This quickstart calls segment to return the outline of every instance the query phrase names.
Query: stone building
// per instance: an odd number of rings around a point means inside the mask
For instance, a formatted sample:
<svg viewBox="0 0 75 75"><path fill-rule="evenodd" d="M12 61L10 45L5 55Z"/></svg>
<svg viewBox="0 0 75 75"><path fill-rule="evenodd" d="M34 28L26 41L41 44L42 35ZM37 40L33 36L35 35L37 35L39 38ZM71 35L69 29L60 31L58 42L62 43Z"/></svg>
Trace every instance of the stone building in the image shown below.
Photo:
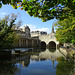
<svg viewBox="0 0 75 75"><path fill-rule="evenodd" d="M23 26L25 27L22 29L17 30L17 35L19 35L19 38L16 45L14 46L17 47L36 47L39 43L39 39L37 38L31 37L30 30L31 29L27 26Z"/></svg>
<svg viewBox="0 0 75 75"><path fill-rule="evenodd" d="M47 34L47 32L41 31L34 31L30 32L30 28L28 26L24 26L24 28L17 31L17 35L20 35L20 39L18 41L18 45L17 43L16 47L37 47L38 46L42 48L47 48L45 47L52 48L58 48L59 44L60 44L58 40L57 42L55 35L56 35L54 31L54 26L52 26L52 30L50 34Z"/></svg>
<svg viewBox="0 0 75 75"><path fill-rule="evenodd" d="M30 33L30 28L28 26L24 26L23 31L24 31L26 36L24 37L30 37L31 36Z"/></svg>
<svg viewBox="0 0 75 75"><path fill-rule="evenodd" d="M49 48L57 48L59 44L59 41L57 41L55 35L56 35L54 31L54 26L52 26L52 30L51 33L50 33L46 35L39 36L40 42L40 46L45 47L45 46Z"/></svg>
<svg viewBox="0 0 75 75"><path fill-rule="evenodd" d="M37 37L43 35L47 35L47 32L41 31L32 31L31 33L31 37Z"/></svg>

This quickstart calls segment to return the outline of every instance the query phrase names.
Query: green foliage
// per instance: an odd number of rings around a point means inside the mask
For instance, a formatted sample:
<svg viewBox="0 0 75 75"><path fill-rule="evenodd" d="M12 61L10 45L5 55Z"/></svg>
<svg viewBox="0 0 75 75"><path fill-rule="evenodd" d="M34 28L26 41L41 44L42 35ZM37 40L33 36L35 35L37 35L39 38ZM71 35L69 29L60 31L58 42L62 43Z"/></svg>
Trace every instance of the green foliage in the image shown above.
<svg viewBox="0 0 75 75"><path fill-rule="evenodd" d="M59 42L64 43L64 42L69 43L75 43L75 17L72 17L72 16L68 18L63 20L64 21L57 21L55 24L56 27L57 25L56 33L56 37Z"/></svg>
<svg viewBox="0 0 75 75"><path fill-rule="evenodd" d="M68 13L72 10L69 10L71 9L64 7L68 5L65 4L68 2L65 1L64 3L63 0L58 1L60 0L23 0L26 1L22 3L22 6L24 10L28 12L29 15L32 16L41 18L43 22L50 20L54 18L58 19L62 19L66 18L69 14ZM60 4L65 5L65 6L61 6ZM65 14L64 15L64 16L61 15Z"/></svg>
<svg viewBox="0 0 75 75"><path fill-rule="evenodd" d="M1 9L2 5L0 2L0 7Z"/></svg>
<svg viewBox="0 0 75 75"><path fill-rule="evenodd" d="M56 68L56 75L70 75L70 72L73 70L74 66L74 61L72 60L66 60L62 57L59 57L57 61L58 61L58 64Z"/></svg>
<svg viewBox="0 0 75 75"><path fill-rule="evenodd" d="M0 0L1 4L0 2L0 7L2 7L2 4L6 5L4 4L9 4L15 9L19 8L18 7L18 4L22 2L22 0Z"/></svg>
<svg viewBox="0 0 75 75"><path fill-rule="evenodd" d="M56 18L57 19L63 20L63 19L68 17L70 14L69 13L70 11L72 15L73 14L75 17L75 0L1 0L0 1L2 1L3 4L10 4L14 9L18 9L16 8L21 7L21 10L23 10L27 11L30 16L32 16L36 17L41 18L43 22L45 22L52 19ZM0 7L2 7L2 4L0 4Z"/></svg>
<svg viewBox="0 0 75 75"><path fill-rule="evenodd" d="M0 20L0 49L8 49L12 48L14 43L18 38L18 36L17 36L13 27L16 26L15 22L16 18L16 15L12 14L10 18L10 16L6 16L6 17Z"/></svg>

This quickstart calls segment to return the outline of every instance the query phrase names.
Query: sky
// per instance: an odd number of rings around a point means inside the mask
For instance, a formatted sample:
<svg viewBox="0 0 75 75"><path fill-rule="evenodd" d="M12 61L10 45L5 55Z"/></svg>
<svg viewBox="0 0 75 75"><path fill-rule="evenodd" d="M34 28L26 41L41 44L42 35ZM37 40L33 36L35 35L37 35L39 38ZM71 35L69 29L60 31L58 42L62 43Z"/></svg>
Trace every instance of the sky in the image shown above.
<svg viewBox="0 0 75 75"><path fill-rule="evenodd" d="M21 28L26 25L29 26L30 30L33 31L37 30L41 31L45 31L49 34L51 32L52 28L52 26L54 23L55 22L58 20L54 19L53 19L46 22L42 22L42 20L41 19L29 16L30 15L26 13L26 11L20 9L22 8L12 9L14 8L10 5L3 5L1 9L0 7L0 18L3 18L4 16L12 14L12 13L17 14L18 14L18 20L21 20L22 21L22 25Z"/></svg>

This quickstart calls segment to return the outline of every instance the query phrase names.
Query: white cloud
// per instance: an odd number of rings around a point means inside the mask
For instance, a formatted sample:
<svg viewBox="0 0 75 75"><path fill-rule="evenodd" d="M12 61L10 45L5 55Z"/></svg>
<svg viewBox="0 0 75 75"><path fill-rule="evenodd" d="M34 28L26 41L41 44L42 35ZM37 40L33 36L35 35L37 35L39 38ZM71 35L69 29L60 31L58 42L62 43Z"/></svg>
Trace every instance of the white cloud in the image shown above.
<svg viewBox="0 0 75 75"><path fill-rule="evenodd" d="M28 24L27 23L27 27L28 25L31 30L32 31L36 31L36 30L40 31L44 31L48 33L50 33L50 29L46 27L47 28L42 27L44 28L36 28L36 26L34 25L30 25ZM26 26L26 25L24 25L20 28L23 28L23 26Z"/></svg>
<svg viewBox="0 0 75 75"><path fill-rule="evenodd" d="M30 26L28 27L32 30L30 31L34 31L36 28L36 26L34 25L28 25L26 26Z"/></svg>
<svg viewBox="0 0 75 75"><path fill-rule="evenodd" d="M1 13L2 15L6 15L6 13Z"/></svg>

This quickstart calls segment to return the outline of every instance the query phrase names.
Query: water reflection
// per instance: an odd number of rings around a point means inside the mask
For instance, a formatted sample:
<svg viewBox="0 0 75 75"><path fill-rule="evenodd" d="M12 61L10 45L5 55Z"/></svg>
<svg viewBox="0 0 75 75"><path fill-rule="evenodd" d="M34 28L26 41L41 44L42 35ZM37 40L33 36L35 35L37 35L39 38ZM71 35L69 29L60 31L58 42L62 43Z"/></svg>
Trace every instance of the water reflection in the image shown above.
<svg viewBox="0 0 75 75"><path fill-rule="evenodd" d="M54 49L49 48L48 50L53 53L54 52L56 51L55 47Z"/></svg>
<svg viewBox="0 0 75 75"><path fill-rule="evenodd" d="M2 60L0 60L0 75L65 75L65 74L61 74L63 71L62 68L64 66L64 69L66 65L63 65L63 60L64 60L65 63L65 59L64 59L65 58L64 55L66 56L67 54L66 51L63 56L63 53L58 50L53 49L52 51L51 49L47 49L45 50L45 49L34 49L34 50L29 50L22 53L18 55L12 55L11 59L10 60L4 60L2 61ZM63 57L63 59L62 60L57 58L62 58ZM62 63L61 65L59 61L61 61ZM66 62L66 64L68 63L68 66L70 63ZM66 67L66 70L68 69L68 67ZM72 64L69 67L71 67ZM68 74L67 72L66 75ZM60 67L62 65L62 67ZM61 73L58 72L61 72ZM56 67L56 66L58 66ZM56 68L58 68L56 69ZM60 70L61 70L61 71Z"/></svg>
<svg viewBox="0 0 75 75"><path fill-rule="evenodd" d="M54 61L59 57L63 57L63 54L57 49L58 50L52 49L53 50L46 49L46 50L42 52L42 50L37 56L36 54L32 55L31 54L31 59L36 61L37 60L41 61L41 59L47 60L51 60ZM65 56L67 55L66 53Z"/></svg>
<svg viewBox="0 0 75 75"><path fill-rule="evenodd" d="M59 63L58 64L56 68L56 75L75 75L75 74L74 67L75 69L74 65L74 63L75 65L74 60L71 59L67 61L66 59L65 61L63 57L60 57L57 59Z"/></svg>
<svg viewBox="0 0 75 75"><path fill-rule="evenodd" d="M15 63L10 63L12 62L5 60L6 61L1 61L0 59L0 75L14 75L14 73L17 69L17 66L16 68Z"/></svg>

